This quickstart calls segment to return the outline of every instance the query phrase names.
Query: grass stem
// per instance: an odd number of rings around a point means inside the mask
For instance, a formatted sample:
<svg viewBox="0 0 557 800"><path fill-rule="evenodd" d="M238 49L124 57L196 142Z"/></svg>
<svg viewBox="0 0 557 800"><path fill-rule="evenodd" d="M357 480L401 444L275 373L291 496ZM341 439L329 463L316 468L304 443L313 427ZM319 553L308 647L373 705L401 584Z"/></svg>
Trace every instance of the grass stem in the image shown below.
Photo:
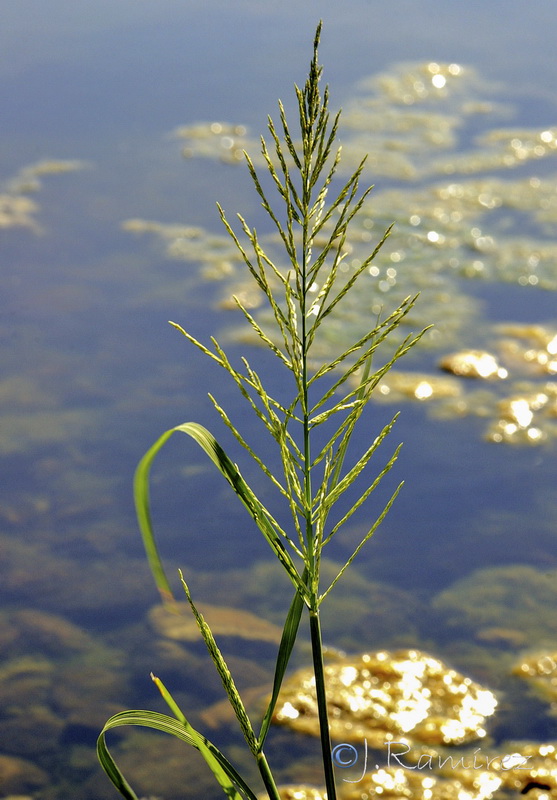
<svg viewBox="0 0 557 800"><path fill-rule="evenodd" d="M328 720L327 697L325 682L322 643L319 610L311 610L309 615L314 673L319 721L323 766L328 800L336 800L336 791L332 758L331 740Z"/></svg>

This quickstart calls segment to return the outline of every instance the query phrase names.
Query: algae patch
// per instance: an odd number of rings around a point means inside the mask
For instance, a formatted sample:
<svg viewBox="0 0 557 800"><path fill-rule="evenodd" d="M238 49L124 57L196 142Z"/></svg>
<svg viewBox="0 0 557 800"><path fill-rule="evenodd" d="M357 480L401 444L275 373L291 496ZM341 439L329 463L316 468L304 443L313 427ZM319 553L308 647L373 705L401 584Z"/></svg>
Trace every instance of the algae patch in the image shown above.
<svg viewBox="0 0 557 800"><path fill-rule="evenodd" d="M439 660L416 650L391 652L385 651L342 657L324 666L330 712L331 737L339 741L362 743L365 738L371 747L380 747L389 741L412 741L427 744L456 745L486 736L484 721L494 713L497 701L493 693L452 669ZM311 670L302 669L285 681L274 716L274 721L305 733L318 736L319 730L314 681Z"/></svg>
<svg viewBox="0 0 557 800"><path fill-rule="evenodd" d="M439 418L479 417L488 419L484 434L485 440L497 443L538 445L555 438L557 434L557 384L552 379L557 369L555 354L557 332L552 328L536 325L503 324L493 327L491 345L494 352L465 350L447 354L438 361L438 368L456 377L445 377L435 374L391 371L381 380L373 397L377 401L399 402L403 400L436 401L432 407L432 414ZM481 390L469 389L470 378L486 384Z"/></svg>
<svg viewBox="0 0 557 800"><path fill-rule="evenodd" d="M0 183L0 228L28 228L35 232L40 232L40 227L36 221L36 217L40 209L39 204L29 198L28 194L38 192L42 187L41 177L47 175L61 174L81 170L86 166L84 162L73 160L44 160L24 167L14 177Z"/></svg>

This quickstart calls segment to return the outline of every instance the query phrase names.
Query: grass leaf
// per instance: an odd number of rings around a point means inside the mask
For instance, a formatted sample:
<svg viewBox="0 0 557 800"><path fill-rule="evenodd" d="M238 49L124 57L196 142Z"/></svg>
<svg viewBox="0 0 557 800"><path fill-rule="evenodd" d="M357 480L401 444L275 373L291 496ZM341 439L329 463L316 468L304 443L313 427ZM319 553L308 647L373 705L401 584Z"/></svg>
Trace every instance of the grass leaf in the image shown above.
<svg viewBox="0 0 557 800"><path fill-rule="evenodd" d="M156 712L140 710L130 710L112 716L106 723L97 739L97 752L100 763L114 785L127 800L138 800L137 796L117 766L106 745L105 736L108 731L117 727L130 725L155 729L176 737L199 750L229 800L257 800L256 796L234 768L216 746L194 729L180 711L180 720ZM162 684L155 679L160 689ZM164 697L166 691L161 690Z"/></svg>
<svg viewBox="0 0 557 800"><path fill-rule="evenodd" d="M303 598L300 593L296 592L292 601L285 623L277 656L272 693L263 720L259 736L259 744L263 746L277 701L282 683L297 636L300 621L304 605ZM307 580L307 569L302 575L302 580Z"/></svg>
<svg viewBox="0 0 557 800"><path fill-rule="evenodd" d="M247 743L251 751L255 756L260 751L252 725L227 664L208 625L194 603L188 586L180 569L179 573L184 590L204 641L222 682L230 703L235 713Z"/></svg>
<svg viewBox="0 0 557 800"><path fill-rule="evenodd" d="M272 517L243 479L237 467L233 464L215 438L206 428L195 422L189 422L175 427L165 432L147 452L138 465L134 482L134 492L137 516L149 564L158 589L164 601L174 600L169 583L164 570L154 535L150 509L149 475L153 459L172 435L177 432L186 433L198 443L229 483L265 537L279 560L286 570L296 589L305 594L305 587L292 559L282 542Z"/></svg>

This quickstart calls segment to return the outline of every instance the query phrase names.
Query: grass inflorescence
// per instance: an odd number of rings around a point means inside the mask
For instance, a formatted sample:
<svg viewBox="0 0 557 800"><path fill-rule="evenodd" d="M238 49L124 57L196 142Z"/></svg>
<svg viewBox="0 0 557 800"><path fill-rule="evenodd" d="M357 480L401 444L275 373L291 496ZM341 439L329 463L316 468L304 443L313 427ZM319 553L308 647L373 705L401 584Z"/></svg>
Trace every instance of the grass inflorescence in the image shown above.
<svg viewBox="0 0 557 800"><path fill-rule="evenodd" d="M388 229L367 258L347 272L344 266L350 223L365 203L371 189L359 190L365 159L329 201L342 152L336 145L340 114L330 117L328 88L320 91L322 68L317 60L321 26L317 27L309 74L303 88L296 87L299 129L294 133L279 102L280 125L268 119L269 143L262 138L261 150L268 175L264 181L247 153L246 164L263 208L275 228L283 248L285 265L275 263L262 247L256 231L238 214L238 233L219 205L222 222L266 301L274 324L265 331L237 297L234 302L284 375L292 394L285 400L269 393L261 376L245 357L237 368L215 337L207 346L177 323L171 323L195 346L225 370L274 443L282 468L274 471L244 437L215 398L209 396L226 427L267 477L283 502L289 524L280 523L248 484L212 433L196 422L187 422L165 432L140 461L135 478L135 502L148 560L163 601L172 603L172 593L154 537L149 502L149 474L154 457L176 431L189 435L204 451L231 486L282 565L293 588L293 597L283 628L270 698L258 725L250 718L230 671L209 626L195 604L184 576L180 574L186 596L249 748L257 764L269 799L281 800L264 748L272 717L304 613L308 616L320 726L324 776L328 800L336 799L324 677L320 607L387 514L398 493L399 484L332 580L323 585L320 568L323 550L376 489L397 458L399 446L369 478L370 464L395 424L396 415L364 446L363 451L349 465L349 447L372 392L390 367L417 342L422 334L411 334L382 358L382 346L411 310L416 298L409 297L353 344L322 364L311 353L345 296L355 289L392 229ZM228 798L256 800L255 791L214 744L193 728L160 679L153 678L173 716L146 711L130 711L115 715L107 722L98 740L98 753L103 767L124 798L138 799L111 756L104 740L107 731L121 725L140 725L166 731L199 750ZM354 486L360 489L346 507L346 492ZM269 178L273 199L264 187Z"/></svg>

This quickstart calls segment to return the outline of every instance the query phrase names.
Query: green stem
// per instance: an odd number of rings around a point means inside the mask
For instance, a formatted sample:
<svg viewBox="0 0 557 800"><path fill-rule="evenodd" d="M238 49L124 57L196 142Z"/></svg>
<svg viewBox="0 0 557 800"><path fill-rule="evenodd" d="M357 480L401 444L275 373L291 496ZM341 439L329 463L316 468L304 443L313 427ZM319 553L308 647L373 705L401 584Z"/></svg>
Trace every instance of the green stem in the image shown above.
<svg viewBox="0 0 557 800"><path fill-rule="evenodd" d="M311 459L308 389L309 382L308 375L307 305L307 294L309 290L307 283L307 266L310 255L310 243L308 239L308 232L310 223L309 212L311 197L310 181L311 151L305 155L306 174L303 175L303 201L304 215L302 229L301 269L301 294L300 299L301 333L302 395L301 400L303 421L304 491L306 542L307 552L309 559L307 566L309 571L312 587L315 582L315 548L312 518Z"/></svg>
<svg viewBox="0 0 557 800"><path fill-rule="evenodd" d="M325 685L319 610L310 611L310 626L313 660L319 721L323 763L327 796L328 800L336 800L336 791L332 758L332 752L327 709Z"/></svg>
<svg viewBox="0 0 557 800"><path fill-rule="evenodd" d="M318 121L320 106L320 98L318 90L319 70L317 58L317 49L320 32L319 25L314 44L314 56L304 94L305 105L300 105L303 141L303 163L301 171L302 185L301 259L298 286L298 294L300 306L301 374L301 415L303 419L303 468L306 551L306 567L308 574L310 628L324 773L328 800L336 800L336 795L328 718L318 603L320 558L322 545L319 534L314 530L311 471L311 445L309 407L308 351L310 344L307 333L307 296L310 289L308 282L308 269L313 241L311 227L312 170L320 171L321 166L315 163L317 140L322 134Z"/></svg>
<svg viewBox="0 0 557 800"><path fill-rule="evenodd" d="M267 791L270 800L280 800L280 796L267 760L265 754L261 751L257 756L257 762L259 770Z"/></svg>

